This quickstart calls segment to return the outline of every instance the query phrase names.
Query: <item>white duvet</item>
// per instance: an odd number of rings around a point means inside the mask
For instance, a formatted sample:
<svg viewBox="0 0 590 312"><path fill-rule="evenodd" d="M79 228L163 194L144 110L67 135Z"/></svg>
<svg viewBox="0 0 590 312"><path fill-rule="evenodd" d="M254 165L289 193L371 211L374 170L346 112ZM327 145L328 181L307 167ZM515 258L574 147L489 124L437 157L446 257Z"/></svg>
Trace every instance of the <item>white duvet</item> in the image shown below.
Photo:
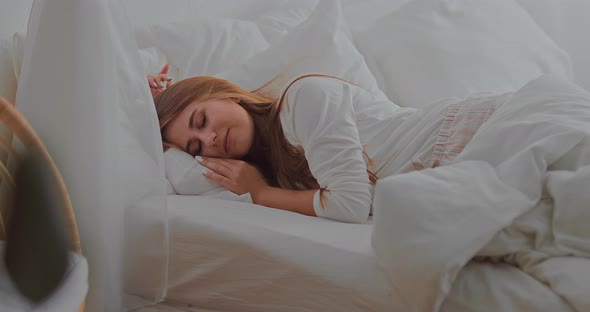
<svg viewBox="0 0 590 312"><path fill-rule="evenodd" d="M437 311L450 291L459 272L473 258L493 262L505 262L513 265L548 287L575 311L590 311L590 147L590 94L569 83L550 76L542 76L517 91L504 103L498 103L499 108L479 130L460 155L450 165L384 178L377 183L373 207L375 223L372 242L380 265L407 306L407 311Z"/></svg>

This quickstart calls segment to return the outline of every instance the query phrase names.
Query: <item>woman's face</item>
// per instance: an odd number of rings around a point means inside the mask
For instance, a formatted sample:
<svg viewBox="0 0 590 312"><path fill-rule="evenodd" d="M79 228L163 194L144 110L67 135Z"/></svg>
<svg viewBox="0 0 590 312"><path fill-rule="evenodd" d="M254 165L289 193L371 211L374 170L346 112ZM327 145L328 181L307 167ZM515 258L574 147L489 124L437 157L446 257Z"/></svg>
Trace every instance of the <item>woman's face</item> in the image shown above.
<svg viewBox="0 0 590 312"><path fill-rule="evenodd" d="M186 107L171 121L167 124L164 130L164 141L175 145L194 156L198 155L207 157L241 159L249 152L254 140L254 122L249 113L234 100L229 99L211 100L199 102L193 102Z"/></svg>

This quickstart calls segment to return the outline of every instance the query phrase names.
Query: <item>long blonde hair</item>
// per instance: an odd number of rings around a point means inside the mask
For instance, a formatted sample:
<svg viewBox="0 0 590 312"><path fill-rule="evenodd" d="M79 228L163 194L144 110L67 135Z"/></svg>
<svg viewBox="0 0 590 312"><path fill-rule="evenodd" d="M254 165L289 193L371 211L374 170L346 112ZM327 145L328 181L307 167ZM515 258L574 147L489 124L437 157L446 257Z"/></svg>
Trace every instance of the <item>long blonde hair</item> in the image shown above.
<svg viewBox="0 0 590 312"><path fill-rule="evenodd" d="M252 92L247 91L225 80L213 77L203 76L197 76L177 82L154 97L158 117L163 138L166 125L171 121L186 107L191 103L215 99L239 99L238 104L248 112L254 120L255 134L253 146L246 156L242 160L246 161L258 168L266 179L269 185L294 190L321 189L317 181L311 173L302 148L289 143L284 134L279 115L283 104L284 96L276 99L263 96L256 90ZM373 163L363 151L367 165L367 170L371 184L376 184L377 177L373 170ZM294 82L310 75L298 77L285 88L285 93ZM170 144L164 141L165 146Z"/></svg>

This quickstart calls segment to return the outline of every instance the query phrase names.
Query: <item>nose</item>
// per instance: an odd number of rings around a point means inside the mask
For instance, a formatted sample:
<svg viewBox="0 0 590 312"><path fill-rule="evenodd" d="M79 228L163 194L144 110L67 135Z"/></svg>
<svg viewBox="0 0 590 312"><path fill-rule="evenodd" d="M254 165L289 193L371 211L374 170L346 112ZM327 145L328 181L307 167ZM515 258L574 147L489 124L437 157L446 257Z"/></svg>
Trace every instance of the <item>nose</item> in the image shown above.
<svg viewBox="0 0 590 312"><path fill-rule="evenodd" d="M202 141L205 145L210 146L214 146L216 142L217 136L216 132L212 131L208 131L210 132L203 133L203 136Z"/></svg>

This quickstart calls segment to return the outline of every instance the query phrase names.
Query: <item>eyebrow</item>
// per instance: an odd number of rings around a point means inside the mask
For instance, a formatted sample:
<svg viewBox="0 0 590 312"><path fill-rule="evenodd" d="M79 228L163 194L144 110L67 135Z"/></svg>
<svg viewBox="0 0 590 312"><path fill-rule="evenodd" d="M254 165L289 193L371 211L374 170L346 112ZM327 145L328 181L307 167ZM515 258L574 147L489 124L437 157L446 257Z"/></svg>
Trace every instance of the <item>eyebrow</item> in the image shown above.
<svg viewBox="0 0 590 312"><path fill-rule="evenodd" d="M189 120L189 129L192 129L193 125L194 116L195 116L197 110L195 108L191 114Z"/></svg>

